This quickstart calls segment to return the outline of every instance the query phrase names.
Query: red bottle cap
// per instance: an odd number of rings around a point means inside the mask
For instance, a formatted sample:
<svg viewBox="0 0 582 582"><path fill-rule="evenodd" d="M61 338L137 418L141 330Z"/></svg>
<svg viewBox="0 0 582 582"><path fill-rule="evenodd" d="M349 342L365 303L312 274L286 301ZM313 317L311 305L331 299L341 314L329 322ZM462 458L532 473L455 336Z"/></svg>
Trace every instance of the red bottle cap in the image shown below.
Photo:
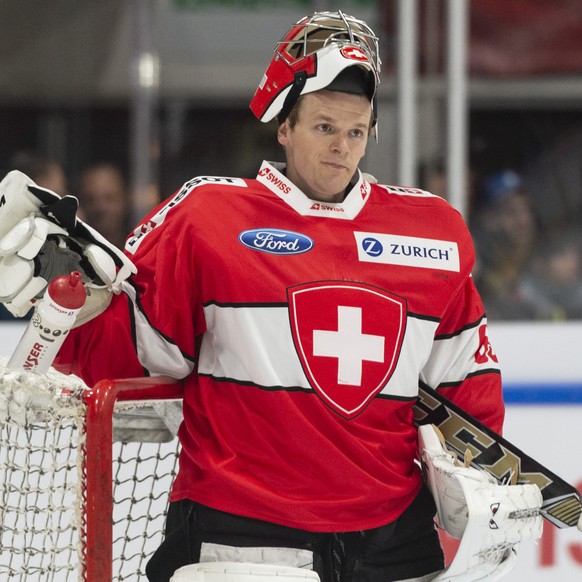
<svg viewBox="0 0 582 582"><path fill-rule="evenodd" d="M66 309L78 309L82 307L86 300L86 291L84 286L81 281L82 277L81 273L77 271L73 271L70 275L65 275L55 278L48 286L48 292L53 302Z"/></svg>

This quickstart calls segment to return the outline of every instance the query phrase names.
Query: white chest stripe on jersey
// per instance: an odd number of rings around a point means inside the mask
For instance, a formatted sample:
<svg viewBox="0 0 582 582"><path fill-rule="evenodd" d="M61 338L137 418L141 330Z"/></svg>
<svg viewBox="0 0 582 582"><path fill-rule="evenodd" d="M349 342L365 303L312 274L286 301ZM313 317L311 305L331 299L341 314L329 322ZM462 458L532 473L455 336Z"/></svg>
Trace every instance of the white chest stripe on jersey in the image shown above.
<svg viewBox="0 0 582 582"><path fill-rule="evenodd" d="M459 272L460 268L459 250L456 242L415 237L369 232L361 232L355 231L354 235L357 243L359 261L378 263L435 269Z"/></svg>
<svg viewBox="0 0 582 582"><path fill-rule="evenodd" d="M487 319L483 317L479 325L467 328L460 334L435 341L430 361L421 374L421 380L430 386L437 386L442 383L455 383L463 373L467 373L467 362L472 362L472 367L468 370L468 374L473 375L480 372L500 369L496 356L491 350L489 342L484 340L487 328ZM484 354L478 348L483 345L488 346Z"/></svg>
<svg viewBox="0 0 582 582"><path fill-rule="evenodd" d="M296 352L289 323L289 309L283 306L265 307L223 307L212 304L204 308L207 325L207 331L202 342L199 359L199 373L267 387L302 388L308 391L311 387ZM409 317L399 360L392 376L381 392L385 395L403 398L413 398L417 395L419 373L429 356L437 322ZM353 361L340 361L342 353L332 354L337 360L339 374L345 365L352 365ZM373 354L363 359L378 358ZM354 354L346 354L353 359Z"/></svg>

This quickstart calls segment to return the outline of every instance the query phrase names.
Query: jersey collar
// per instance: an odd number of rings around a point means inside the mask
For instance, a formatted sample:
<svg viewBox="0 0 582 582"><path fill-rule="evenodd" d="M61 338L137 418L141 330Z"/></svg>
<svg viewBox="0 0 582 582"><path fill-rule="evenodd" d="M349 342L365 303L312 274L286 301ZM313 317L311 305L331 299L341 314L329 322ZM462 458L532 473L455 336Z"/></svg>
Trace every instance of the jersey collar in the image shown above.
<svg viewBox="0 0 582 582"><path fill-rule="evenodd" d="M313 200L308 197L283 174L286 164L282 163L264 161L257 175L257 180L260 182L292 208L301 215L343 219L352 219L356 217L364 206L369 196L371 188L369 183L364 178L358 168L358 178L356 182L347 194L343 202L339 203L326 203Z"/></svg>

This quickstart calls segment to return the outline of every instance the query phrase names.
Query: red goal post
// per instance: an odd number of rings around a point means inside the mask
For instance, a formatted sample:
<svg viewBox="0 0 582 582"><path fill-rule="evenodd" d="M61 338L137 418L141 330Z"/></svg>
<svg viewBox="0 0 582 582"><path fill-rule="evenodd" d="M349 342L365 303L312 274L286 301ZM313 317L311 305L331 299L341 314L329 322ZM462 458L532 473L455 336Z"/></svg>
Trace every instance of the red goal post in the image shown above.
<svg viewBox="0 0 582 582"><path fill-rule="evenodd" d="M46 376L0 368L0 579L47 582L81 581L100 582L145 580L145 564L162 539L170 491L177 468L179 445L174 435L166 429L158 413L160 406L176 406L182 396L182 384L166 378L148 378L101 381L91 388L51 370Z"/></svg>

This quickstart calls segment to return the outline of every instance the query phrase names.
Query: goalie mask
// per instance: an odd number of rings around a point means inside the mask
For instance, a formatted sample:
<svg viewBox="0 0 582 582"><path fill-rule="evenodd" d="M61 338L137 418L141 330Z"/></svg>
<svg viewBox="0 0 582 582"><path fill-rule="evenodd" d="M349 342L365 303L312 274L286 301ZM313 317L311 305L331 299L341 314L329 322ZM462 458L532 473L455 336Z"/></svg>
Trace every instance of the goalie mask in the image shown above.
<svg viewBox="0 0 582 582"><path fill-rule="evenodd" d="M378 55L378 39L365 22L339 12L319 12L305 17L295 24L277 45L275 53L249 106L255 116L263 122L268 122L277 117L280 124L286 119L300 95L327 88L333 90L366 95L372 104L374 126L376 122L376 90L378 85L381 62Z"/></svg>

